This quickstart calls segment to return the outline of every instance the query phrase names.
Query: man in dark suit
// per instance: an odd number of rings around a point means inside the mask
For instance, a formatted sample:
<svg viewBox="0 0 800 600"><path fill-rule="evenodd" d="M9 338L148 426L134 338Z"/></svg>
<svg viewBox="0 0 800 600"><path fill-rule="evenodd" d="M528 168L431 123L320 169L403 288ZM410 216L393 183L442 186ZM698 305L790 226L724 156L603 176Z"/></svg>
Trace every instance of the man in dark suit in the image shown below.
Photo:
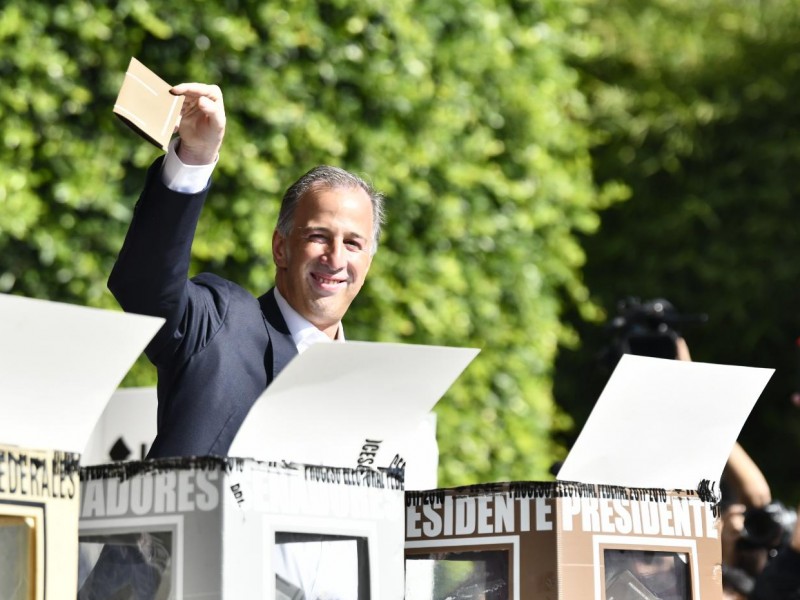
<svg viewBox="0 0 800 600"><path fill-rule="evenodd" d="M343 170L325 166L312 169L286 191L272 243L277 285L258 299L234 283L207 273L188 279L192 241L224 135L226 122L222 93L217 86L191 83L178 85L171 92L185 97L178 133L165 158L158 160L150 169L128 233L109 280L109 288L125 311L164 317L167 321L145 352L158 369L158 432L148 457L225 454L252 404L294 355L316 341L344 340L341 319L361 288L377 247L383 212L383 197L359 178Z"/></svg>
<svg viewBox="0 0 800 600"><path fill-rule="evenodd" d="M192 240L209 187L208 183L222 143L226 123L222 93L217 86L192 83L174 87L172 93L185 96L178 132L166 156L151 167L125 241L109 280L109 288L125 311L164 317L167 321L145 351L158 370L158 433L147 457L152 458L215 454L224 456L254 402L291 358L312 344L332 340L344 341L341 319L362 286L377 247L383 212L383 197L362 180L339 168L324 166L310 170L285 192L272 244L277 286L258 298L232 282L208 273L188 279ZM140 551L152 537L145 533L132 545L108 543L78 591L79 600L104 600L134 591L137 598L157 597L169 583L163 572L169 561L151 560L163 554Z"/></svg>

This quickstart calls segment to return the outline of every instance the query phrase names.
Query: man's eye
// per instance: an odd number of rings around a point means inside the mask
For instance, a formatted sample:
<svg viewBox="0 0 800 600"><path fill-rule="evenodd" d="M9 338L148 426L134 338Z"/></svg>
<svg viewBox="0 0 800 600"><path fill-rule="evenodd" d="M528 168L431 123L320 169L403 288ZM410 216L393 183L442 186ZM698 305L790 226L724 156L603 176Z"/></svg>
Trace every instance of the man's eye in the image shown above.
<svg viewBox="0 0 800 600"><path fill-rule="evenodd" d="M347 240L346 242L345 240L345 245L351 250L355 251L359 251L363 249L363 245L360 241L354 240Z"/></svg>
<svg viewBox="0 0 800 600"><path fill-rule="evenodd" d="M310 234L308 237L309 241L311 241L317 243L326 243L327 241L327 237L322 234Z"/></svg>

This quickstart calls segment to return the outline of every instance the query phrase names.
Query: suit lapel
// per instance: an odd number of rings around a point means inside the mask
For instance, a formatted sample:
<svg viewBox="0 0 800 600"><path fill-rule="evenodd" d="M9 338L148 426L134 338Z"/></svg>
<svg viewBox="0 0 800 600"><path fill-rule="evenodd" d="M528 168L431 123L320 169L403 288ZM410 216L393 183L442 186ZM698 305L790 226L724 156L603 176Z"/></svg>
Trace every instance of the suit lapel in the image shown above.
<svg viewBox="0 0 800 600"><path fill-rule="evenodd" d="M258 299L263 314L270 338L271 343L272 365L264 364L267 369L271 366L272 370L267 380L271 381L285 367L288 362L298 354L297 349L276 301L273 288ZM269 361L269 357L265 357L265 363Z"/></svg>

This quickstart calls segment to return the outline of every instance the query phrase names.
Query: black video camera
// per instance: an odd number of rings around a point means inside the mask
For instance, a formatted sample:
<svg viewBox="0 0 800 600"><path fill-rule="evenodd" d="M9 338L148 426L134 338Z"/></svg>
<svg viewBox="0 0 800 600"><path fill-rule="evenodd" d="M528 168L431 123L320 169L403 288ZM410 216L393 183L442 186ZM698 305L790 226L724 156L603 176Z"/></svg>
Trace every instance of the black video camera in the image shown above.
<svg viewBox="0 0 800 600"><path fill-rule="evenodd" d="M797 519L797 513L787 508L779 501L774 501L763 507L746 509L744 516L744 525L740 538L749 546L769 549L778 548L788 542L793 533Z"/></svg>
<svg viewBox="0 0 800 600"><path fill-rule="evenodd" d="M706 322L707 318L705 314L686 315L678 313L670 302L664 299L655 299L642 302L637 298L629 297L617 303L617 314L609 323L609 328L614 332L613 352L616 361L624 354L632 354L660 358L673 359L677 358L677 341L681 337L676 327L681 324Z"/></svg>

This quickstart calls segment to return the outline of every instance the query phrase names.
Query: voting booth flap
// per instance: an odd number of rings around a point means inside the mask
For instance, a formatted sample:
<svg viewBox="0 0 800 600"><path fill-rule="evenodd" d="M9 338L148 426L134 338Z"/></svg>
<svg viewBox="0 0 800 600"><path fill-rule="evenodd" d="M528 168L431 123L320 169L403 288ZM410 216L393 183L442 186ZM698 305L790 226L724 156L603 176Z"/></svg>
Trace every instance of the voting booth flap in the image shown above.
<svg viewBox="0 0 800 600"><path fill-rule="evenodd" d="M4 416L0 421L0 597L15 600L51 600L75 597L79 495L79 459L91 430L112 392L163 322L159 319L0 294L0 408Z"/></svg>
<svg viewBox="0 0 800 600"><path fill-rule="evenodd" d="M617 367L554 482L517 482L406 492L406 600L432 600L452 597L496 599L697 600L722 599L718 479L741 427L771 375L771 370L625 356Z"/></svg>
<svg viewBox="0 0 800 600"><path fill-rule="evenodd" d="M233 441L228 455L271 461L284 460L338 467L372 469L404 466L406 489L428 489L437 485L438 449L433 408L478 353L478 349L405 344L348 341L344 343L327 343L315 344L290 362L255 403Z"/></svg>
<svg viewBox="0 0 800 600"><path fill-rule="evenodd" d="M401 473L286 463L261 462L248 459L206 457L138 461L86 467L82 470L79 597L113 597L123 588L153 597L198 598L261 598L269 600L318 597L402 599L403 589L403 494Z"/></svg>

